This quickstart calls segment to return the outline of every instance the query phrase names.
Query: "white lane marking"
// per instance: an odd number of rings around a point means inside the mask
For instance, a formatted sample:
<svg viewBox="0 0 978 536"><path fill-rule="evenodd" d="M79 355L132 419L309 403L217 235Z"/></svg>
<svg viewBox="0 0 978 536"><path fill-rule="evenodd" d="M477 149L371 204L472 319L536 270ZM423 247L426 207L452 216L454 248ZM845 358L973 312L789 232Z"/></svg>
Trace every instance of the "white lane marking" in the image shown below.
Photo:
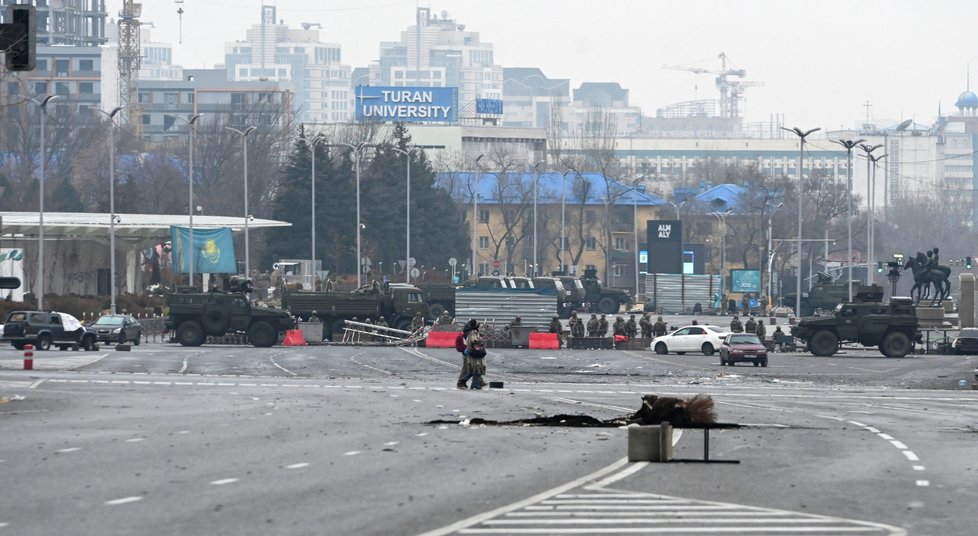
<svg viewBox="0 0 978 536"><path fill-rule="evenodd" d="M617 406L581 401L568 398L556 397L551 397L550 399L556 402L560 402L569 404L594 407L619 411L624 411L629 412L634 411L634 408L628 408Z"/></svg>
<svg viewBox="0 0 978 536"><path fill-rule="evenodd" d="M145 440L145 438L142 438L136 437L138 438L131 438L124 441L130 443L141 442Z"/></svg>
<svg viewBox="0 0 978 536"><path fill-rule="evenodd" d="M856 421L849 420L848 422L854 425L865 428L867 425L863 423Z"/></svg>
<svg viewBox="0 0 978 536"><path fill-rule="evenodd" d="M188 430L182 430L177 432L179 434L187 434L192 433Z"/></svg>
<svg viewBox="0 0 978 536"><path fill-rule="evenodd" d="M353 356L349 358L351 362L359 366L378 372L389 375L393 375L395 373L385 370L371 366L361 362L356 359L357 356Z"/></svg>
<svg viewBox="0 0 978 536"><path fill-rule="evenodd" d="M394 446L399 444L399 442L397 441L392 441L384 443L384 446Z"/></svg>
<svg viewBox="0 0 978 536"><path fill-rule="evenodd" d="M78 451L82 449L79 447L71 447L69 448L64 448L57 451L59 453L68 453Z"/></svg>
<svg viewBox="0 0 978 536"><path fill-rule="evenodd" d="M41 379L43 380L38 380L32 383L28 388L29 389L35 389L42 384L45 380Z"/></svg>
<svg viewBox="0 0 978 536"><path fill-rule="evenodd" d="M924 487L928 487L930 483L929 482L928 480L917 480L916 483L917 486Z"/></svg>
<svg viewBox="0 0 978 536"><path fill-rule="evenodd" d="M210 485L220 486L221 485L225 485L237 482L240 480L237 478L226 478L228 479L223 479L212 481L211 480Z"/></svg>
<svg viewBox="0 0 978 536"><path fill-rule="evenodd" d="M887 434L883 433L880 433L876 435L885 440L890 441L894 439L893 437Z"/></svg>
<svg viewBox="0 0 978 536"><path fill-rule="evenodd" d="M7 523L0 522L0 528L4 528L10 525Z"/></svg>
<svg viewBox="0 0 978 536"><path fill-rule="evenodd" d="M453 524L424 533L418 536L440 536L450 534L494 518L533 504L603 477L618 470L629 462L627 458L623 458L610 465L595 472L565 484L540 493L526 499L459 521Z"/></svg>
<svg viewBox="0 0 978 536"><path fill-rule="evenodd" d="M291 376L297 376L297 373L295 373L285 368L278 364L272 356L267 357L271 363L277 368L290 375Z"/></svg>
<svg viewBox="0 0 978 536"><path fill-rule="evenodd" d="M140 496L129 496L131 497L126 497L118 499L110 500L105 502L106 505L119 505L141 501L144 498Z"/></svg>
<svg viewBox="0 0 978 536"><path fill-rule="evenodd" d="M351 451L344 453L344 456L353 456L361 454L361 451Z"/></svg>
<svg viewBox="0 0 978 536"><path fill-rule="evenodd" d="M188 363L189 357L185 357L183 360L181 369L177 372L180 374L185 374L188 368Z"/></svg>
<svg viewBox="0 0 978 536"><path fill-rule="evenodd" d="M284 468L288 469L298 469L307 467L311 464L307 463L303 462L304 463L298 463L289 465Z"/></svg>
<svg viewBox="0 0 978 536"><path fill-rule="evenodd" d="M905 450L909 448L906 445L899 441L895 440L891 440L890 443L898 449Z"/></svg>
<svg viewBox="0 0 978 536"><path fill-rule="evenodd" d="M901 451L909 461L918 461L920 460L918 456L913 452L908 450L905 450Z"/></svg>
<svg viewBox="0 0 978 536"><path fill-rule="evenodd" d="M75 367L71 367L67 370L76 370L80 368L94 364L108 356L110 354L106 353L96 357L95 359L89 362L77 365Z"/></svg>
<svg viewBox="0 0 978 536"><path fill-rule="evenodd" d="M921 471L925 470L925 466L921 465L914 465L913 468L913 470L917 471Z"/></svg>

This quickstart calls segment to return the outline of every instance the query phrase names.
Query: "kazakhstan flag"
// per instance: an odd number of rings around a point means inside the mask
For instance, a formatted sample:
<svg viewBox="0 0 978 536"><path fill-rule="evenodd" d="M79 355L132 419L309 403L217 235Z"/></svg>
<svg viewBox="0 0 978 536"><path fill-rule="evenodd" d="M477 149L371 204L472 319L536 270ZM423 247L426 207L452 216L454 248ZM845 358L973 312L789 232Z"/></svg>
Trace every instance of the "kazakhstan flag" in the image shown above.
<svg viewBox="0 0 978 536"><path fill-rule="evenodd" d="M171 234L173 270L178 273L189 273L192 261L195 273L236 273L236 262L233 244L231 229L227 227L215 229L194 229L192 246L190 242L189 227L171 226Z"/></svg>

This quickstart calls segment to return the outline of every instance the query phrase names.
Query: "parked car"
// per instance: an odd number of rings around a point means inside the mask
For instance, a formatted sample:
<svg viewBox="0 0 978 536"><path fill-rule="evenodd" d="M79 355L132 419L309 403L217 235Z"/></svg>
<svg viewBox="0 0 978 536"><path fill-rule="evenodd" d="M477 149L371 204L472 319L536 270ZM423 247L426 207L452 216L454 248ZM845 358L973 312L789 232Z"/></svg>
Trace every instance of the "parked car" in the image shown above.
<svg viewBox="0 0 978 536"><path fill-rule="evenodd" d="M674 352L681 355L687 352L701 352L705 355L710 356L720 347L725 337L730 334L729 329L711 325L693 325L680 328L670 333L653 339L649 348L659 354L666 354L670 352Z"/></svg>
<svg viewBox="0 0 978 536"><path fill-rule="evenodd" d="M733 366L736 362L743 361L752 362L755 367L760 366L767 367L768 363L768 357L767 350L760 339L755 334L741 333L732 333L725 338L719 349L721 365L728 365Z"/></svg>
<svg viewBox="0 0 978 536"><path fill-rule="evenodd" d="M978 328L963 328L954 339L951 346L955 354L978 354Z"/></svg>
<svg viewBox="0 0 978 536"><path fill-rule="evenodd" d="M141 337L143 329L140 323L133 317L129 315L103 315L90 327L96 331L98 341L109 343L124 343L130 341L135 345L139 345L141 341Z"/></svg>
<svg viewBox="0 0 978 536"><path fill-rule="evenodd" d="M66 313L39 311L12 311L8 316L3 326L3 335L0 340L11 343L17 350L23 350L26 344L32 344L39 350L48 350L52 346L56 346L63 350L70 348L77 349L93 350L97 348L97 336L94 330L85 327L73 316Z"/></svg>

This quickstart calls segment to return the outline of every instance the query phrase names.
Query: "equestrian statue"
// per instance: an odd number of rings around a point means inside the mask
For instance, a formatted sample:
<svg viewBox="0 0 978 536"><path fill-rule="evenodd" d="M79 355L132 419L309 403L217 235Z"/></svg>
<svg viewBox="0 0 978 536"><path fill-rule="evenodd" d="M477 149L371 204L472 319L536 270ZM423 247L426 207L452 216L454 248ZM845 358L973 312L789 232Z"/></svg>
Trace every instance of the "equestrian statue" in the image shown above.
<svg viewBox="0 0 978 536"><path fill-rule="evenodd" d="M931 299L931 305L938 305L950 296L950 283L949 278L951 271L949 267L939 264L939 248L936 247L926 253L917 252L916 256L908 256L904 269L909 269L913 272L915 282L910 293L916 305L923 299ZM934 297L930 298L930 290L932 286L934 290Z"/></svg>

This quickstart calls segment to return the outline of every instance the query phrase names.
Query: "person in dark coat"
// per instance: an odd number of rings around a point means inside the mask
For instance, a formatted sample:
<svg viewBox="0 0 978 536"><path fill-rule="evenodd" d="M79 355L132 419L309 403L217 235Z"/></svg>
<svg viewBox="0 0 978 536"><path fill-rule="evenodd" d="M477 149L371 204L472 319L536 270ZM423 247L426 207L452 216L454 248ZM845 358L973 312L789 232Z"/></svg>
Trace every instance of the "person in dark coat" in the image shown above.
<svg viewBox="0 0 978 536"><path fill-rule="evenodd" d="M755 317L750 317L745 324L744 328L747 333L754 333L757 327L757 323L754 318Z"/></svg>
<svg viewBox="0 0 978 536"><path fill-rule="evenodd" d="M606 337L608 332L609 325L605 314L602 314L599 320L599 337Z"/></svg>
<svg viewBox="0 0 978 536"><path fill-rule="evenodd" d="M599 336L599 322L595 314L591 314L591 316L587 323L587 337L595 337Z"/></svg>
<svg viewBox="0 0 978 536"><path fill-rule="evenodd" d="M766 329L763 320L760 320L757 325L755 329L755 333L759 339L763 342L765 338L766 334Z"/></svg>
<svg viewBox="0 0 978 536"><path fill-rule="evenodd" d="M657 337L665 335L667 331L667 326L660 315L657 320L653 326L653 336Z"/></svg>
<svg viewBox="0 0 978 536"><path fill-rule="evenodd" d="M613 325L613 334L617 336L626 336L625 327L625 321L621 316L617 316L615 321Z"/></svg>
<svg viewBox="0 0 978 536"><path fill-rule="evenodd" d="M745 330L738 316L734 314L734 316L730 323L730 331L733 333L741 333Z"/></svg>
<svg viewBox="0 0 978 536"><path fill-rule="evenodd" d="M638 332L638 327L634 316L636 315L632 314L625 324L625 335L631 339L636 337Z"/></svg>
<svg viewBox="0 0 978 536"><path fill-rule="evenodd" d="M649 314L647 313L642 316L639 322L640 330L641 328L642 338L646 339L650 338L652 333L652 324L649 319Z"/></svg>

